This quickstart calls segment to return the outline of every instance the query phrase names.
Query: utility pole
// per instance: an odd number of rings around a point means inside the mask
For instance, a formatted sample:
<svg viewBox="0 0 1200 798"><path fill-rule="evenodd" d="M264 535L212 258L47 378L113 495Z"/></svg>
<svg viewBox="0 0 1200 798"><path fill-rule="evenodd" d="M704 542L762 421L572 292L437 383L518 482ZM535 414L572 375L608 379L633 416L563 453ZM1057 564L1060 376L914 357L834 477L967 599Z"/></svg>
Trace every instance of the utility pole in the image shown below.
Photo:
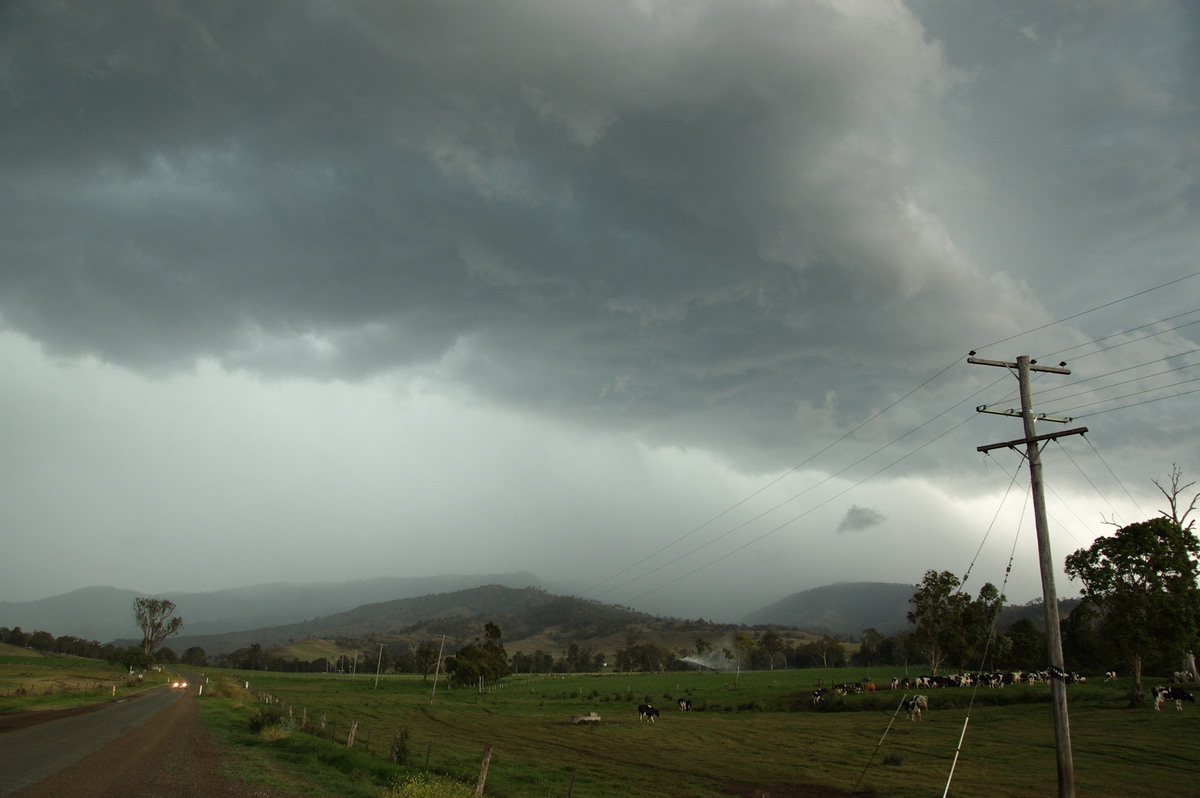
<svg viewBox="0 0 1200 798"><path fill-rule="evenodd" d="M441 638L441 644L439 648L438 660L436 664L433 685L431 693L430 704L434 704L434 698L436 694L436 689L442 661L442 655L444 650L445 638L445 634L443 634Z"/></svg>
<svg viewBox="0 0 1200 798"><path fill-rule="evenodd" d="M1087 432L1085 427L1071 429L1056 433L1036 435L1035 419L1066 423L1073 419L1051 417L1044 414L1034 417L1030 386L1030 372L1035 371L1066 375L1071 373L1064 363L1057 367L1039 366L1027 356L1019 356L1016 363L986 360L974 357L973 351L968 363L1017 369L1021 403L1021 411L998 411L981 405L976 411L1022 417L1025 437L1007 442L977 447L979 452L1025 443L1029 464L1047 635L1047 648L1051 671L1051 686L1054 720L1059 798L1074 798L1074 775L1066 694L1065 669L1052 557L1048 530L1039 442Z"/></svg>

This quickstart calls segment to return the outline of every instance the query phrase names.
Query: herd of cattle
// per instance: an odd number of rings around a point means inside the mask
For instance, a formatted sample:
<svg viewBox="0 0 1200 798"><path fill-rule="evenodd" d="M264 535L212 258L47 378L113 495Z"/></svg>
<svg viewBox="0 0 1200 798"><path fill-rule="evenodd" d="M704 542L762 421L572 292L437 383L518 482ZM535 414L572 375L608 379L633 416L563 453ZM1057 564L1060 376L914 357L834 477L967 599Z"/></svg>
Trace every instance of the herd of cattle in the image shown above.
<svg viewBox="0 0 1200 798"><path fill-rule="evenodd" d="M643 721L648 720L653 723L660 714L659 710L648 704L640 704L638 707L639 719ZM678 709L682 711L692 711L692 700L680 697L677 702Z"/></svg>
<svg viewBox="0 0 1200 798"><path fill-rule="evenodd" d="M974 686L999 687L1015 684L1033 684L1049 682L1057 674L1050 671L1034 672L1015 672L960 674L946 676L929 676L894 678L890 682L890 689L914 690ZM814 706L818 706L832 693L839 696L872 693L880 689L872 680L865 678L857 682L836 684L833 688L818 687L811 695ZM1155 709L1159 710L1165 701L1174 701L1177 710L1182 710L1183 701L1195 703L1195 697L1180 687L1169 685L1152 687ZM920 720L922 711L929 709L928 695L918 694L901 702L901 706L910 720ZM648 704L639 704L638 711L640 720L654 722L660 714L658 709ZM1085 683L1087 678L1077 673L1062 673L1065 683ZM680 711L692 711L691 699L679 698L676 705ZM1105 674L1105 681L1116 679L1116 672L1110 671ZM1189 675L1176 673L1176 682Z"/></svg>

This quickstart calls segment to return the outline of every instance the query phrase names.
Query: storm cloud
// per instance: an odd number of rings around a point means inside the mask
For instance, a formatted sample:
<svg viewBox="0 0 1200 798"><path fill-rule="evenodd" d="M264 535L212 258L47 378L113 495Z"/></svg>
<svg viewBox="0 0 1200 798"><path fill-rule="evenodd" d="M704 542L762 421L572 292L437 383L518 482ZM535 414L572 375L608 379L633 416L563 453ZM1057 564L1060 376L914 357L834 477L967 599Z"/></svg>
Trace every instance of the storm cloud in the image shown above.
<svg viewBox="0 0 1200 798"><path fill-rule="evenodd" d="M1184 2L1121 4L799 2L262 2L203 2L7 3L0 13L0 347L5 403L0 489L17 553L40 564L40 550L78 551L76 567L0 565L7 600L90 584L193 590L263 581L527 569L592 596L691 615L729 611L728 592L750 608L823 581L858 578L918 581L926 567L960 570L1020 465L1016 457L978 455L976 445L1020 437L1016 421L975 414L976 405L1015 406L1015 382L1006 371L965 364L968 350L1005 362L1023 353L1071 364L1073 376L1039 379L1038 408L1087 421L1091 431L1057 460L1062 555L1102 533L1101 513L1140 520L1172 462L1194 475L1196 328L1200 91L1196 9ZM832 529L874 535L884 519L866 506L888 507L888 527L949 542L949 563L797 565ZM138 546L148 536L206 542L226 566ZM747 574L761 574L762 601L731 588Z"/></svg>

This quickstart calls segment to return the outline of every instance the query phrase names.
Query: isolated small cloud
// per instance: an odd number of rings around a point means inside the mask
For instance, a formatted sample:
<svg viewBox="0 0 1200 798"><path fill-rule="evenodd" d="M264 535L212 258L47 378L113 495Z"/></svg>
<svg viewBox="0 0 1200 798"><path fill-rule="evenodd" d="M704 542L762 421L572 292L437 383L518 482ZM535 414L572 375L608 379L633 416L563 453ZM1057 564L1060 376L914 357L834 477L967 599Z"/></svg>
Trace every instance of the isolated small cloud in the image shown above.
<svg viewBox="0 0 1200 798"><path fill-rule="evenodd" d="M837 528L838 533L852 532L859 531L880 525L885 519L884 515L870 508L859 507L855 505L849 509Z"/></svg>

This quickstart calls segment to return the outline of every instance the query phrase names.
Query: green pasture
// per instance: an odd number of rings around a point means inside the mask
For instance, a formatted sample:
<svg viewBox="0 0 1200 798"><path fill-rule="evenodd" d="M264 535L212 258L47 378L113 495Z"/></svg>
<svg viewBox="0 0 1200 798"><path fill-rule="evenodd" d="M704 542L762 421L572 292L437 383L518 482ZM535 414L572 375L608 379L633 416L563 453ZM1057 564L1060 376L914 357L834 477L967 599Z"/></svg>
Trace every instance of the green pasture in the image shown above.
<svg viewBox="0 0 1200 798"><path fill-rule="evenodd" d="M333 660L343 655L348 656L358 653L353 649L341 647L331 641L309 638L283 645L269 651L271 655L303 661L310 661L322 658Z"/></svg>
<svg viewBox="0 0 1200 798"><path fill-rule="evenodd" d="M1048 685L979 689L955 688L928 691L931 707L920 723L895 712L903 693L885 689L869 695L833 699L817 710L809 698L814 685L857 680L863 671L855 670L712 673L622 674L514 677L485 692L439 684L406 675L315 675L256 672L236 676L250 682L250 693L224 678L225 687L205 692L206 713L229 717L234 702L246 718L269 709L284 727L298 727L303 717L314 735L293 731L260 732L250 743L279 761L314 763L323 745L328 757L345 757L346 733L352 720L358 721L354 754L378 764L339 765L356 786L342 789L344 795L384 795L382 786L400 775L426 769L474 786L485 747L492 747L486 794L501 796L573 796L692 795L800 794L805 785L878 796L941 796L954 767L950 795L1026 796L1054 794L1056 785L1053 729ZM1193 796L1200 781L1200 761L1180 753L1200 731L1200 708L1189 704L1183 712L1127 707L1128 680L1104 684L1072 685L1069 689L1077 794L1090 797ZM397 732L403 729L409 754L406 767L395 767L384 759ZM639 720L635 707L648 702L662 711L654 724ZM695 711L685 714L674 707L681 696L691 699ZM573 715L599 714L600 722L572 724ZM891 674L871 674L885 686Z"/></svg>
<svg viewBox="0 0 1200 798"><path fill-rule="evenodd" d="M67 708L101 701L133 691L165 684L171 674L150 672L140 678L130 676L124 667L96 660L43 654L8 646L0 655L0 713Z"/></svg>

